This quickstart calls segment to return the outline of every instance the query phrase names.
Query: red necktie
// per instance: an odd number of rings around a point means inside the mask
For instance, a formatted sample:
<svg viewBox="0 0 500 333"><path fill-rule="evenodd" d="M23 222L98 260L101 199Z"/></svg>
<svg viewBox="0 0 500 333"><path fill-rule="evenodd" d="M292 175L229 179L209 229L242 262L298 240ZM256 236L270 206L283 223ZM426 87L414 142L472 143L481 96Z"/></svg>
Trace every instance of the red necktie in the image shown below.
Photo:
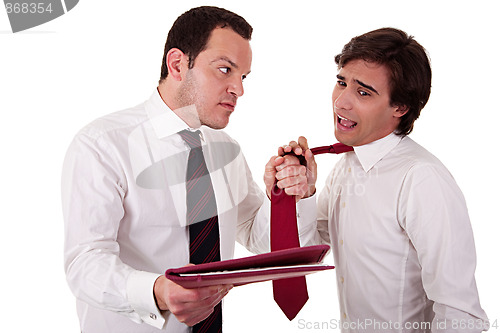
<svg viewBox="0 0 500 333"><path fill-rule="evenodd" d="M287 195L284 190L278 188L275 183L271 195L271 251L296 247L300 247L296 217L296 206L295 197ZM308 299L307 287L305 277L299 277L277 280L273 280L273 292L275 300L290 321L294 319ZM353 148L340 143L329 146L324 146L310 149L313 154L333 153L338 154L354 150Z"/></svg>

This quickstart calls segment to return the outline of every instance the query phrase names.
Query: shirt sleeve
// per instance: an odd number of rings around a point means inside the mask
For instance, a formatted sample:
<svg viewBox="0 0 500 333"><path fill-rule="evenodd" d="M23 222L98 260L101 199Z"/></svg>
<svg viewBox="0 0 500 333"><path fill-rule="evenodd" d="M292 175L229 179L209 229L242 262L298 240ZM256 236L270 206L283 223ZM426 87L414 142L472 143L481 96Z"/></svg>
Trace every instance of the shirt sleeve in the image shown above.
<svg viewBox="0 0 500 333"><path fill-rule="evenodd" d="M316 201L317 197L314 193L313 195L307 198L299 200L297 203L297 220L299 233L299 237L301 246L309 246L318 244L317 237L317 208Z"/></svg>
<svg viewBox="0 0 500 333"><path fill-rule="evenodd" d="M320 194L318 198L317 209L317 233L314 239L316 244L326 244L331 245L331 242L329 226L329 215L330 209L331 196L336 195L333 190L333 184L335 171L335 167L330 173L325 182L325 185Z"/></svg>
<svg viewBox="0 0 500 333"><path fill-rule="evenodd" d="M416 250L422 271L422 282L428 298L435 303L433 307L435 314L433 321L433 331L440 332L481 332L488 324L488 319L479 302L479 298L474 275L476 264L476 256L472 230L464 198L460 190L452 177L444 167L437 165L424 165L412 168L407 175L402 188L399 207L398 218Z"/></svg>
<svg viewBox="0 0 500 333"><path fill-rule="evenodd" d="M113 152L107 144L81 132L74 140L67 152L63 167L62 186L62 200L65 229L64 262L67 280L70 288L77 298L93 306L119 313L138 323L145 322L159 328L163 327L165 321L155 304L152 285L157 277L144 272L140 273L122 262L119 257L120 248L117 239L118 229L125 212L122 201L126 193L126 184L124 176Z"/></svg>
<svg viewBox="0 0 500 333"><path fill-rule="evenodd" d="M242 160L241 164L246 174L245 198L238 206L236 240L248 250L253 253L262 253L270 251L269 236L270 236L269 227L269 213L270 205L263 192L254 181L250 170L243 155L241 155Z"/></svg>

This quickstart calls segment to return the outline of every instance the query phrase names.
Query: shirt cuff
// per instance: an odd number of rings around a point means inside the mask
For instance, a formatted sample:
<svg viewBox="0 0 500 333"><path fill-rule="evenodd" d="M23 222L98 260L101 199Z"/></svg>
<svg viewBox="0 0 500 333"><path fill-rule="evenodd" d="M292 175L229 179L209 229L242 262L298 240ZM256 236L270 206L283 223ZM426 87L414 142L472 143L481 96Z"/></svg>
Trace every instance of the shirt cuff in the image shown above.
<svg viewBox="0 0 500 333"><path fill-rule="evenodd" d="M156 280L160 276L156 273L152 273L140 271L133 271L129 276L127 280L127 290L128 300L131 306L144 322L158 329L162 329L166 321L166 318L158 308L155 301L153 291L154 284Z"/></svg>
<svg viewBox="0 0 500 333"><path fill-rule="evenodd" d="M314 194L307 198L299 200L296 207L297 215L297 220L300 240L301 246L313 245L316 231L317 227L317 213L316 194Z"/></svg>

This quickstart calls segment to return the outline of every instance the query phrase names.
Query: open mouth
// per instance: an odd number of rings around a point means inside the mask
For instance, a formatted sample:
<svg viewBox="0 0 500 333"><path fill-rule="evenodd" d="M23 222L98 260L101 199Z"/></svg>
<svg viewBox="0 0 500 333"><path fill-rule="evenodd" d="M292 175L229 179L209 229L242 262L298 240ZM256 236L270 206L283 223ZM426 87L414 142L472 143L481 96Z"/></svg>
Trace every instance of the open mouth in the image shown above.
<svg viewBox="0 0 500 333"><path fill-rule="evenodd" d="M341 116L337 114L337 123L341 125L343 127L351 129L355 127L357 124L358 123L351 120Z"/></svg>

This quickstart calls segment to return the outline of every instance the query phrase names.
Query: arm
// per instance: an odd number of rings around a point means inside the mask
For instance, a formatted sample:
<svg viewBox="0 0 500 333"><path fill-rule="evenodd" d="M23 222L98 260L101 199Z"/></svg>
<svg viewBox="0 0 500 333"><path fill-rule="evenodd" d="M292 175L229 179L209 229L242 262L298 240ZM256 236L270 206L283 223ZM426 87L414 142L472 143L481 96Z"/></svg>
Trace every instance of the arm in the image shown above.
<svg viewBox="0 0 500 333"><path fill-rule="evenodd" d="M401 225L406 231L417 252L422 271L422 282L428 298L434 302L433 308L435 315L433 322L433 331L446 332L480 332L488 320L480 305L474 274L476 263L475 247L470 223L464 198L460 190L451 176L443 166L426 165L413 168L408 174L403 184L398 211L398 219Z"/></svg>
<svg viewBox="0 0 500 333"><path fill-rule="evenodd" d="M162 328L169 316L163 310L168 310L187 324L192 324L208 312L206 308L226 293L215 290L202 290L186 292L180 292L176 286L157 283L161 274L137 270L123 263L120 258L120 246L117 240L120 222L125 215L123 201L127 191L127 184L119 162L109 144L81 133L73 142L67 153L63 170L62 187L63 209L65 224L65 244L64 255L67 280L71 290L78 299L95 307L119 313L138 323L147 323L157 328ZM154 293L157 289L161 289L155 301ZM190 314L185 314L186 309L191 309Z"/></svg>
<svg viewBox="0 0 500 333"><path fill-rule="evenodd" d="M128 317L135 322L142 322L141 315L128 303L127 280L135 271L119 259L119 245L116 240L120 222L124 215L122 201L126 192L125 178L118 163L113 157L108 146L85 134L79 134L72 143L67 153L63 167L62 188L62 196L65 231L64 261L67 280L70 288L77 298L93 306L116 312ZM149 278L142 276L142 284L153 283L157 275Z"/></svg>

